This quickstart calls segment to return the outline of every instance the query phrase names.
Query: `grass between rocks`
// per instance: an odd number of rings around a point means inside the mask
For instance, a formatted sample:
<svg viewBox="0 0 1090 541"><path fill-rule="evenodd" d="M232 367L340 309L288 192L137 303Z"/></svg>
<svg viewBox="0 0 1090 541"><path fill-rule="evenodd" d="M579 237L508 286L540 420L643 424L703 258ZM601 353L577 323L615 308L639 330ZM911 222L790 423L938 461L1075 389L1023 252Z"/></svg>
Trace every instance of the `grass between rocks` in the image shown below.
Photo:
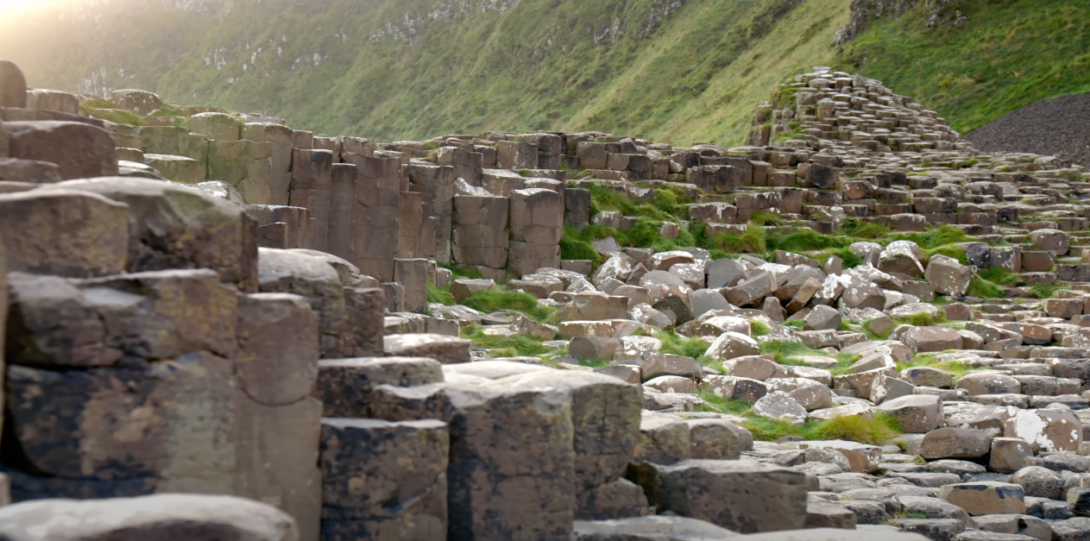
<svg viewBox="0 0 1090 541"><path fill-rule="evenodd" d="M536 321L546 323L551 321L554 315L559 312L555 308L539 306L536 297L524 292L509 290L499 287L495 287L471 296L463 301L463 305L483 313L490 313L504 311L519 312Z"/></svg>
<svg viewBox="0 0 1090 541"><path fill-rule="evenodd" d="M966 295L971 297L988 298L1001 298L1005 296L1005 291L993 282L980 278L976 278L971 281L969 286L966 291Z"/></svg>
<svg viewBox="0 0 1090 541"><path fill-rule="evenodd" d="M753 319L750 323L751 332L752 336L756 337L768 335L774 333L771 327L763 322L754 320Z"/></svg>
<svg viewBox="0 0 1090 541"><path fill-rule="evenodd" d="M679 335L672 331L668 330L664 330L651 335L662 342L662 353L684 356L698 359L704 356L711 343L701 338L690 338Z"/></svg>
<svg viewBox="0 0 1090 541"><path fill-rule="evenodd" d="M662 343L662 353L690 357L703 365L724 373L724 369L722 363L705 354L711 343L699 337L690 338L679 335L671 330L667 329L651 335Z"/></svg>
<svg viewBox="0 0 1090 541"><path fill-rule="evenodd" d="M462 267L444 264L438 264L438 266L451 271L452 275L452 280L460 278L483 279L484 275L478 270L474 268Z"/></svg>
<svg viewBox="0 0 1090 541"><path fill-rule="evenodd" d="M823 421L808 421L802 425L798 425L759 416L753 412L751 404L742 400L726 400L709 391L700 393L701 398L710 405L704 410L737 415L746 419L740 424L752 433L756 441L776 441L786 437L795 437L810 441L844 440L873 445L880 444L900 435L902 431L896 419L884 413L876 412L873 419L856 416L845 416Z"/></svg>
<svg viewBox="0 0 1090 541"><path fill-rule="evenodd" d="M788 365L803 365L803 363L794 359L795 357L808 356L819 356L828 357L829 355L824 351L811 348L799 342L789 341L769 341L760 344L760 353L763 355L774 355L777 363Z"/></svg>
<svg viewBox="0 0 1090 541"><path fill-rule="evenodd" d="M845 269L862 264L862 258L848 249L855 242L875 242L884 246L901 239L916 242L925 255L921 263L925 264L934 255L946 255L966 264L965 248L959 244L977 241L957 228L946 225L924 232L896 233L886 227L848 218L834 235L825 235L806 228L792 231L782 230L783 220L778 216L766 213L757 213L751 218L745 231L740 233L720 233L709 237L703 224L682 227L678 239L665 238L659 234L659 227L666 221L682 224L688 217L686 205L691 201L672 189L659 189L649 202L638 202L603 185L592 184L589 188L592 195L591 216L603 210L617 211L626 216L636 216L641 219L627 231L619 231L614 228L592 225L581 232L573 228L566 228L560 245L563 259L588 259L600 264L605 258L589 243L612 236L621 247L651 248L658 252L674 250L684 247L699 247L709 251L714 260L737 254L750 254L770 261L776 250L808 254L821 263L830 256L836 256L843 260Z"/></svg>
<svg viewBox="0 0 1090 541"><path fill-rule="evenodd" d="M985 298L1002 298L1007 294L1002 287L1024 287L1028 285L1024 278L1017 273L1003 269L991 268L980 271L972 281L966 295ZM1045 299L1052 298L1058 290L1064 287L1057 285L1037 285L1030 288L1030 292L1039 299Z"/></svg>
<svg viewBox="0 0 1090 541"><path fill-rule="evenodd" d="M968 296L987 298L1002 298L1007 294L1002 287L1024 287L1028 285L1024 278L1018 274L1004 269L991 268L980 271L971 282L967 292ZM1040 300L1051 298L1064 286L1054 285L1035 285L1030 288L1030 292Z"/></svg>
<svg viewBox="0 0 1090 541"><path fill-rule="evenodd" d="M871 319L861 323L859 332L863 332L870 341L877 341L886 340L895 327L891 328L882 334L878 334L869 329L869 325L875 320Z"/></svg>
<svg viewBox="0 0 1090 541"><path fill-rule="evenodd" d="M563 235L560 240L561 258L565 260L591 260L596 268L600 264L601 264L603 257L590 243L590 239L575 228L571 226L565 226L565 230Z"/></svg>
<svg viewBox="0 0 1090 541"><path fill-rule="evenodd" d="M495 357L513 357L522 356L533 357L543 355L553 351L543 345L541 341L526 336L506 337L488 335L484 333L484 328L478 325L469 325L462 328L461 337L471 340L476 346L491 350L490 353Z"/></svg>
<svg viewBox="0 0 1090 541"><path fill-rule="evenodd" d="M442 304L446 306L454 306L456 302L453 296L447 291L437 287L434 283L429 281L427 285L427 299L428 303L435 303Z"/></svg>
<svg viewBox="0 0 1090 541"><path fill-rule="evenodd" d="M810 356L828 357L837 360L838 365L827 369L834 375L842 375L848 373L850 366L860 357L847 353L839 353L835 355L831 355L821 350L811 348L799 342L787 341L768 341L760 344L760 354L765 355L773 355L777 363L786 366L809 366L797 357Z"/></svg>
<svg viewBox="0 0 1090 541"><path fill-rule="evenodd" d="M917 314L913 314L901 319L893 320L898 324L906 324L919 327L928 326L933 326L946 321L944 317L937 317L928 313L919 313Z"/></svg>
<svg viewBox="0 0 1090 541"><path fill-rule="evenodd" d="M1056 292L1064 288L1063 286L1055 285L1039 285L1031 287L1031 292L1041 300L1052 298Z"/></svg>
<svg viewBox="0 0 1090 541"><path fill-rule="evenodd" d="M928 367L940 369L950 374L953 378L955 383L972 371L991 369L988 367L973 367L957 361L935 361L935 354L923 354L914 356L912 361L905 363L897 363L897 370L900 372L906 369L918 367Z"/></svg>

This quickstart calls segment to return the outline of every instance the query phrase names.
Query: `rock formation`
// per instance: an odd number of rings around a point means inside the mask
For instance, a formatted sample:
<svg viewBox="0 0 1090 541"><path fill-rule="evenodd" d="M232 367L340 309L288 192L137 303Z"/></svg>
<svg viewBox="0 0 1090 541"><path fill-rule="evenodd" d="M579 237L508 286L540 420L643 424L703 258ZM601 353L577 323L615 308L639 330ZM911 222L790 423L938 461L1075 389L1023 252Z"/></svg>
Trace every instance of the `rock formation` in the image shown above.
<svg viewBox="0 0 1090 541"><path fill-rule="evenodd" d="M6 368L0 464L15 504L0 510L0 537L15 539L116 539L136 531L155 539L382 540L726 539L749 533L756 539L1081 539L1090 534L1088 361L1090 264L1083 261L1090 216L1084 171L1055 157L978 153L934 113L866 78L819 68L783 85L754 118L750 147L729 149L701 143L685 148L599 133L487 133L381 144L358 137L321 138L268 120L213 109L169 107L153 94L127 89L110 98L147 125L123 125L77 115L79 97L26 88L16 66L0 63L0 304ZM581 258L564 258L573 244L585 243Z"/></svg>

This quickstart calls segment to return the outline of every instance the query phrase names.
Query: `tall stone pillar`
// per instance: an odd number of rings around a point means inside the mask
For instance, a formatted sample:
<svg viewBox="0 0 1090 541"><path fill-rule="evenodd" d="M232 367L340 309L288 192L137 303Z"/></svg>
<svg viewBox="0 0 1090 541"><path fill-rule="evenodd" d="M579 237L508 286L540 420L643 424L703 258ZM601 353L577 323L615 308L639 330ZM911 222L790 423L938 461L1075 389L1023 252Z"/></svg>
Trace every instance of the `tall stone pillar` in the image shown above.
<svg viewBox="0 0 1090 541"><path fill-rule="evenodd" d="M428 259L395 259L395 271L394 280L402 285L404 289L403 300L404 311L422 313L426 311L427 305Z"/></svg>
<svg viewBox="0 0 1090 541"><path fill-rule="evenodd" d="M456 265L478 267L488 278L499 279L505 278L508 256L509 237L508 228L508 213L510 199L501 197L458 195L453 198L454 218L454 228L452 240L452 255Z"/></svg>
<svg viewBox="0 0 1090 541"><path fill-rule="evenodd" d="M302 540L318 540L321 504L321 478L317 465L322 406L321 401L310 396L318 374L319 341L318 318L306 299L297 295L278 293L260 293L239 297L238 352L235 368L238 379L235 407L235 428L237 457L235 494L279 507L296 519Z"/></svg>
<svg viewBox="0 0 1090 541"><path fill-rule="evenodd" d="M328 252L349 261L355 260L355 245L354 237L357 231L356 202L356 184L357 170L353 164L337 164L332 165L330 201L330 222L328 236Z"/></svg>
<svg viewBox="0 0 1090 541"><path fill-rule="evenodd" d="M354 164L357 168L356 193L356 226L354 263L362 273L373 277L383 283L393 280L393 261L398 239L398 224L397 219L400 197L401 171L400 160L393 158L378 158L359 155L353 155Z"/></svg>
<svg viewBox="0 0 1090 541"><path fill-rule="evenodd" d="M276 205L287 205L289 201L293 147L293 132L290 128L275 124L249 123L242 126L242 139L269 144L270 148L270 170L268 183L269 191L268 201L246 201L250 203L266 203Z"/></svg>
<svg viewBox="0 0 1090 541"><path fill-rule="evenodd" d="M512 191L510 201L510 245L507 269L521 276L536 272L539 268L546 267L558 268L560 264L560 249L559 242L563 232L565 214L563 197L556 191L543 188L531 188Z"/></svg>
<svg viewBox="0 0 1090 541"><path fill-rule="evenodd" d="M399 204L397 221L398 225L398 236L395 257L405 258L428 257L423 252L422 236L430 223L429 217L425 213L425 194L417 192L401 191L399 198Z"/></svg>
<svg viewBox="0 0 1090 541"><path fill-rule="evenodd" d="M451 262L451 244L453 203L455 172L454 166L437 166L412 164L410 170L410 190L424 193L424 217L429 220L423 225L431 231L422 232L420 241L422 250L418 257L431 257L440 263L447 264Z"/></svg>
<svg viewBox="0 0 1090 541"><path fill-rule="evenodd" d="M330 209L330 194L332 175L333 153L327 150L303 149L295 149L293 155L293 163L290 201L291 205L310 209L311 222L309 242L307 248L328 252L328 240Z"/></svg>

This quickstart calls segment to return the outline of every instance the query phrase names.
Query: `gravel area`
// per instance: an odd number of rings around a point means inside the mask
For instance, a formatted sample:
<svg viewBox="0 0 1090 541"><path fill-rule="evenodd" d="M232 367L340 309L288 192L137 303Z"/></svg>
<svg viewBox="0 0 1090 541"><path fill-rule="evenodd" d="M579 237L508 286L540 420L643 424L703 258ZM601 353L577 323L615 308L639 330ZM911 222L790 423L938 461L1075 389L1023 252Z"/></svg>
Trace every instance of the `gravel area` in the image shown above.
<svg viewBox="0 0 1090 541"><path fill-rule="evenodd" d="M1074 163L1090 167L1090 94L1067 96L1036 102L998 119L964 137L982 152L1023 152L1060 156Z"/></svg>

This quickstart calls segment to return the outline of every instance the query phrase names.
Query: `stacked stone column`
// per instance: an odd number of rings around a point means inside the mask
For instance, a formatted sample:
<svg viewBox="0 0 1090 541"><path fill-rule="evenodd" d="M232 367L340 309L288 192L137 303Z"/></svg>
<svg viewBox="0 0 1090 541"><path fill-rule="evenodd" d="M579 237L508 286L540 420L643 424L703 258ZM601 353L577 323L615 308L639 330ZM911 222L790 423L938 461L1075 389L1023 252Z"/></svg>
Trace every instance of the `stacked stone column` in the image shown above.
<svg viewBox="0 0 1090 541"><path fill-rule="evenodd" d="M520 276L531 274L544 267L560 268L560 239L563 234L564 218L565 213L563 195L543 187L512 191L510 199L510 240L507 269Z"/></svg>
<svg viewBox="0 0 1090 541"><path fill-rule="evenodd" d="M452 256L456 265L476 267L487 277L495 279L505 278L509 243L508 222L510 198L501 197L466 195L457 195L453 197L454 221L452 236Z"/></svg>
<svg viewBox="0 0 1090 541"><path fill-rule="evenodd" d="M338 163L332 165L328 232L327 237L327 252L349 261L355 260L355 237L359 217L357 215L357 170L354 165Z"/></svg>
<svg viewBox="0 0 1090 541"><path fill-rule="evenodd" d="M440 263L451 263L451 240L455 170L454 166L436 166L412 164L409 172L410 190L422 193L422 204L423 216L426 220L420 233L417 257L429 257Z"/></svg>
<svg viewBox="0 0 1090 541"><path fill-rule="evenodd" d="M249 123L242 126L242 138L247 140L270 144L270 173L268 179L268 199L264 201L260 200L252 200L244 195L244 200L252 204L288 205L290 198L290 192L293 144L293 132L290 128L274 124Z"/></svg>
<svg viewBox="0 0 1090 541"><path fill-rule="evenodd" d="M293 155L292 179L289 200L291 206L306 208L310 210L310 224L308 248L328 252L332 179L333 153L327 150L309 149L295 149Z"/></svg>
<svg viewBox="0 0 1090 541"><path fill-rule="evenodd" d="M208 138L207 165L207 178L211 180L220 180L235 186L246 201L261 204L273 202L272 183L274 173L272 162L273 144L244 139L242 123L233 116L222 113L200 113L190 118L192 133Z"/></svg>
<svg viewBox="0 0 1090 541"><path fill-rule="evenodd" d="M398 217L401 186L401 169L400 160L392 158L379 158L362 155L353 155L349 157L357 168L356 191L356 225L354 259L350 261L357 266L362 273L374 277L383 283L393 280L393 262L398 240Z"/></svg>

